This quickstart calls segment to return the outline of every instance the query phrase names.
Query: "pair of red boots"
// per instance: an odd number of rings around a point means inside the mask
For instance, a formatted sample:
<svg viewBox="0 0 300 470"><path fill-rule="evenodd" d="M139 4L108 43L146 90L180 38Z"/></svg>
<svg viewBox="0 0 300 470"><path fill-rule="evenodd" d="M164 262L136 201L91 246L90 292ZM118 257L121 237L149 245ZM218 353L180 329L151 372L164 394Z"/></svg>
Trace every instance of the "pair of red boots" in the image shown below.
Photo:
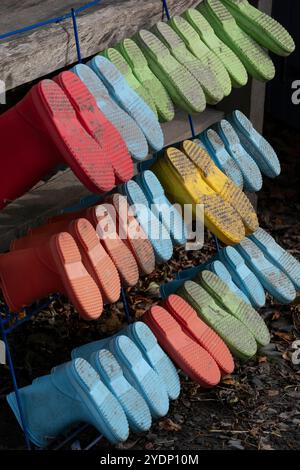
<svg viewBox="0 0 300 470"><path fill-rule="evenodd" d="M182 298L172 293L164 302L162 306L153 306L143 315L142 320L150 327L157 339L160 345L186 375L202 386L207 388L212 387L218 384L222 376L233 372L234 368L234 363L233 358L228 348L222 339L204 322L199 318L195 310Z"/></svg>
<svg viewBox="0 0 300 470"><path fill-rule="evenodd" d="M100 193L109 191L117 184L130 180L133 175L133 163L128 151L126 144L119 132L99 109L94 97L83 82L73 72L67 71L59 74L54 80L43 80L33 87L18 104L8 111L0 116L0 129L1 151L0 164L1 168L0 177L0 209L10 202L23 194L61 163L68 165L85 186L92 192Z"/></svg>
<svg viewBox="0 0 300 470"><path fill-rule="evenodd" d="M66 214L50 219L48 224L29 231L27 236L13 241L9 253L0 255L0 285L7 304L12 311L19 311L22 307L30 305L36 300L45 297L51 293L58 292L66 295L83 318L89 320L96 319L101 315L104 303L113 303L119 299L121 285L125 287L132 286L138 282L139 274L148 274L154 270L155 258L152 246L130 210L125 197L115 193L102 204L76 213Z"/></svg>

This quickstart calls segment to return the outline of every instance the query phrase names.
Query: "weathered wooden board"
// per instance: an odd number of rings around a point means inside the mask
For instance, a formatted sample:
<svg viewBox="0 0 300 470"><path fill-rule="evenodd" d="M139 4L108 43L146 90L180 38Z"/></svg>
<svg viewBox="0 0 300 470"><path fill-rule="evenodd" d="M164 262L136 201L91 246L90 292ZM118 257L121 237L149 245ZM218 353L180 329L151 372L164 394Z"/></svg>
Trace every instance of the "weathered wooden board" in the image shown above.
<svg viewBox="0 0 300 470"><path fill-rule="evenodd" d="M64 208L78 203L80 199L91 194L81 183L69 169L64 171L59 172L48 181L39 183L30 191L20 198L8 205L4 210L0 211L0 251L8 250L10 241L15 238L25 234L28 228L42 224L49 216L59 213ZM191 134L186 113L178 111L175 118L172 122L163 124L166 146L189 137ZM203 130L222 118L223 113L212 108L208 108L205 112L198 114L193 117L196 132L199 133Z"/></svg>
<svg viewBox="0 0 300 470"><path fill-rule="evenodd" d="M77 61L75 42L71 18L60 23L51 25L15 36L8 40L0 40L0 79L4 81L8 90L53 72ZM102 0L99 5L83 12L78 15L78 28L80 39L82 57L86 58L91 56L126 37L130 37L140 29L150 27L163 17L162 0ZM17 29L27 24L53 17L68 11L72 4L76 7L87 4L88 0L82 2L69 0L62 2L51 0L0 0L0 34L7 32L10 28ZM198 4L200 0L168 0L169 6L173 14L177 14L194 5Z"/></svg>

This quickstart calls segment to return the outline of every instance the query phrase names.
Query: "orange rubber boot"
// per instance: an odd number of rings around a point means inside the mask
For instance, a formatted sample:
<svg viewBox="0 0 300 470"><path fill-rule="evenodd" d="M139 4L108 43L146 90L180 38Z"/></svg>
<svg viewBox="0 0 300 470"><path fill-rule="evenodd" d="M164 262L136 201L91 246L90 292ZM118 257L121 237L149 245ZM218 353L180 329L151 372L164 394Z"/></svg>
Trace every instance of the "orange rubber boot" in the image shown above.
<svg viewBox="0 0 300 470"><path fill-rule="evenodd" d="M11 250L15 250L39 246L47 242L50 236L65 231L70 233L75 240L77 244L85 267L96 283L101 292L104 303L114 303L120 298L120 279L116 268L112 260L100 243L99 239L91 223L87 219L81 218L79 219L62 221L46 225L30 230L27 236L13 241L11 244Z"/></svg>
<svg viewBox="0 0 300 470"><path fill-rule="evenodd" d="M139 275L139 271L137 263L131 251L117 233L117 226L116 215L111 204L103 204L89 208L86 213L87 217L94 226L99 237L105 249L110 255L116 266L120 276L122 285L125 287L131 287L138 283Z"/></svg>
<svg viewBox="0 0 300 470"><path fill-rule="evenodd" d="M41 245L37 247L14 251L0 255L0 272L1 288L6 302L11 310L16 312L38 300L43 298L54 292L66 294L82 318L89 320L97 319L102 314L103 306L101 294L96 284L83 265L81 256L75 240L69 233L63 232L54 235Z"/></svg>
<svg viewBox="0 0 300 470"><path fill-rule="evenodd" d="M155 254L152 245L144 231L133 214L133 212L127 202L127 198L120 194L116 193L107 198L106 202L113 205L116 212L117 226L117 231L120 237L126 244L133 254L138 265L141 274L145 274L147 275L154 271L155 267Z"/></svg>

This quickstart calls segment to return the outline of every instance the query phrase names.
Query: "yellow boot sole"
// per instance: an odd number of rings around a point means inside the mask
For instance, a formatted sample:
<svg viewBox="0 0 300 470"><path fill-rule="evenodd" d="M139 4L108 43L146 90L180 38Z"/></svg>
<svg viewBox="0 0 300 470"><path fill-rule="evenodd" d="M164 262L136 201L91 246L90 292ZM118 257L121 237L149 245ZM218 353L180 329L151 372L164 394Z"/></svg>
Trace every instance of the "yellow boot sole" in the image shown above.
<svg viewBox="0 0 300 470"><path fill-rule="evenodd" d="M208 230L217 236L221 241L227 245L239 243L245 236L245 229L241 218L234 208L210 187L201 176L197 168L184 153L177 149L170 147L166 151L164 156L159 159L152 168L161 182L169 196L175 201L182 205L187 204L191 204L194 218L196 218L198 204L203 204L204 208L204 223Z"/></svg>
<svg viewBox="0 0 300 470"><path fill-rule="evenodd" d="M240 188L219 169L214 163L207 152L198 145L190 140L187 140L182 143L182 149L184 152L197 168L201 176L208 185L226 201L232 205L240 216L244 224L247 236L258 229L259 225L256 213L250 201Z"/></svg>

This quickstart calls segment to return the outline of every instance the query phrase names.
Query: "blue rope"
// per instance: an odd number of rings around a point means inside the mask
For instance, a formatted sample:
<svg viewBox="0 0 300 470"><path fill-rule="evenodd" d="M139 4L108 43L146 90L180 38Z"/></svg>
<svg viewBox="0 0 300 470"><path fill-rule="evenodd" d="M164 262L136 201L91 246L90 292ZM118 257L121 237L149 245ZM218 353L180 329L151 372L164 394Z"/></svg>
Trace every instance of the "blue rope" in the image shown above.
<svg viewBox="0 0 300 470"><path fill-rule="evenodd" d="M51 24L59 22L72 17L72 11L70 12L65 14L61 16L57 17L30 25L10 32L0 35L0 40L14 35L23 33L38 28ZM95 0L83 6L74 10L75 15L83 11L100 3L101 0Z"/></svg>
<svg viewBox="0 0 300 470"><path fill-rule="evenodd" d="M167 2L167 0L163 0L163 4L166 15L168 20L170 20L171 17L170 14Z"/></svg>
<svg viewBox="0 0 300 470"><path fill-rule="evenodd" d="M191 132L193 139L196 137L194 124L193 121L192 117L189 113L188 118L190 126Z"/></svg>
<svg viewBox="0 0 300 470"><path fill-rule="evenodd" d="M80 43L78 33L77 23L76 14L75 10L72 8L71 10L73 27L74 31L76 47L78 62L79 63L81 63L82 62L80 48Z"/></svg>

